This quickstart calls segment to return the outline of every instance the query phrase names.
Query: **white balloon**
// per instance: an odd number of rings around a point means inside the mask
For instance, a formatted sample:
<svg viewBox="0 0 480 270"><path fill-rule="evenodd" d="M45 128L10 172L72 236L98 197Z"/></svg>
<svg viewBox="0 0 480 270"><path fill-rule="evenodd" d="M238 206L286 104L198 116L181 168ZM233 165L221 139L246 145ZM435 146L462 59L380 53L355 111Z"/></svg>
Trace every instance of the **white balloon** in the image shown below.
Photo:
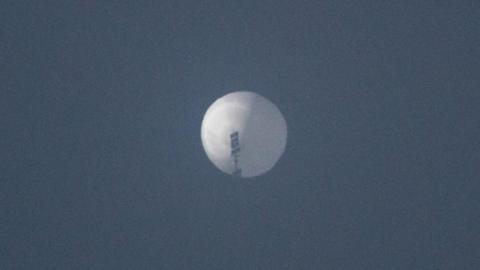
<svg viewBox="0 0 480 270"><path fill-rule="evenodd" d="M284 118L278 108L269 100L253 92L242 91L228 94L216 100L208 109L203 120L201 130L201 138L203 146L208 157L217 168L228 174L244 177L254 177L265 173L272 169L284 152L287 138L287 126Z"/></svg>

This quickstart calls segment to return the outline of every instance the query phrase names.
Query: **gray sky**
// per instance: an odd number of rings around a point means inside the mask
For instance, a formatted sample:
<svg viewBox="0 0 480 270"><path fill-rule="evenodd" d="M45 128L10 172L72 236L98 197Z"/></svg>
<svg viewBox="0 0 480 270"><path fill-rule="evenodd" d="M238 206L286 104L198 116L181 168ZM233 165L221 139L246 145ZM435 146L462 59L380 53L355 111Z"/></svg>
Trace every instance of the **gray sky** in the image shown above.
<svg viewBox="0 0 480 270"><path fill-rule="evenodd" d="M480 64L480 5L478 1L398 1L392 4L381 1L143 1L111 4L88 1L4 1L0 10L0 208L0 269L480 269ZM233 179L216 169L205 156L200 141L200 125L204 112L215 99L234 90L255 91L276 103L288 121L289 135L285 154L271 173L251 180Z"/></svg>

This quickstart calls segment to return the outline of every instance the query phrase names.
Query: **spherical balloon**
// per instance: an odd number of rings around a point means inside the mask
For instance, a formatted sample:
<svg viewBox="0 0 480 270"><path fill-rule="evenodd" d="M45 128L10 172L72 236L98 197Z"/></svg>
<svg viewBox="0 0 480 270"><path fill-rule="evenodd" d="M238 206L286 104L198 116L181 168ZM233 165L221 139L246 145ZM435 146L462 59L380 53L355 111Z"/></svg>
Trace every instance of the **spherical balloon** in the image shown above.
<svg viewBox="0 0 480 270"><path fill-rule="evenodd" d="M208 157L217 168L228 174L244 177L254 177L265 173L272 169L284 152L287 138L287 126L284 118L278 108L269 100L253 92L242 91L228 94L216 100L208 109L203 120L201 130L201 138L203 146Z"/></svg>

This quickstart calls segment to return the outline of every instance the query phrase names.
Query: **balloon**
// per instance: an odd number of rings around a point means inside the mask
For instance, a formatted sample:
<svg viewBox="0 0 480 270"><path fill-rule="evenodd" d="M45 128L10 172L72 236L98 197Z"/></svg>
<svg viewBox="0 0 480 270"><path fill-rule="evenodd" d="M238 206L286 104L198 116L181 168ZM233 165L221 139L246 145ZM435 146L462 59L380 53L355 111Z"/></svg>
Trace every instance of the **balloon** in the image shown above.
<svg viewBox="0 0 480 270"><path fill-rule="evenodd" d="M272 169L284 152L287 138L287 126L284 118L279 110L273 103L262 96L252 92L241 91L228 94L216 100L208 109L203 119L201 129L201 138L204 149L208 157L217 168L228 174L244 177L254 177L265 173Z"/></svg>

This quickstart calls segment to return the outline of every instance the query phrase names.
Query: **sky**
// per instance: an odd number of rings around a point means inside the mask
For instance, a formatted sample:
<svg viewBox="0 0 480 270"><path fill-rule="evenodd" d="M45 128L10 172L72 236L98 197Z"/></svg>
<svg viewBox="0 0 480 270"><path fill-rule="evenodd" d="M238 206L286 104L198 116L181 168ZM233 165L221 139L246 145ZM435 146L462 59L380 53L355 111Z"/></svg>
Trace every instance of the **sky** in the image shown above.
<svg viewBox="0 0 480 270"><path fill-rule="evenodd" d="M6 1L0 7L0 258L1 269L480 269L480 1L132 1L125 3L86 1ZM207 159L200 141L200 123L209 105L224 94L239 90L255 91L278 105L288 124L288 139L285 153L270 173L251 179L234 178L222 173Z"/></svg>

